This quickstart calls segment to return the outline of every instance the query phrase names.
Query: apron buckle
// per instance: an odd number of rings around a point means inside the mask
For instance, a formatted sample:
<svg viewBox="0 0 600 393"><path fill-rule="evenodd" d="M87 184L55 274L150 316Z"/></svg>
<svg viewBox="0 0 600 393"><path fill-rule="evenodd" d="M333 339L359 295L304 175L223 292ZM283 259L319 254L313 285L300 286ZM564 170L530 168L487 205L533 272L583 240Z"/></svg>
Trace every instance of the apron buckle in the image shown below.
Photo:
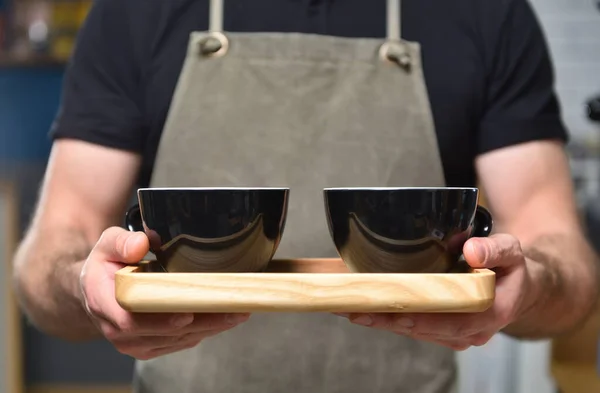
<svg viewBox="0 0 600 393"><path fill-rule="evenodd" d="M407 71L410 71L412 63L412 59L408 51L405 46L398 43L386 42L381 46L380 51L380 56L384 61L388 61L394 63L398 65Z"/></svg>
<svg viewBox="0 0 600 393"><path fill-rule="evenodd" d="M229 47L229 41L226 36L222 33L218 32L212 32L204 38L199 42L199 48L200 54L206 57L219 57L224 55L227 51Z"/></svg>

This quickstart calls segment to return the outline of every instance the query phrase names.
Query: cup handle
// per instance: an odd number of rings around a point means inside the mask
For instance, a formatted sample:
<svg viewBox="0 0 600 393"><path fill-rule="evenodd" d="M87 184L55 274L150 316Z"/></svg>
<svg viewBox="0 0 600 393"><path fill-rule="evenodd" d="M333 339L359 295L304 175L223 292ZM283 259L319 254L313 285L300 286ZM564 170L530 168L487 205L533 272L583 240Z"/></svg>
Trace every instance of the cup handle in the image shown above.
<svg viewBox="0 0 600 393"><path fill-rule="evenodd" d="M128 230L134 232L143 231L143 227L141 213L140 209L139 204L135 204L129 208L125 215L125 224Z"/></svg>
<svg viewBox="0 0 600 393"><path fill-rule="evenodd" d="M478 204L474 220L474 225L471 237L488 237L492 231L493 227L493 219L491 213L485 208L479 205Z"/></svg>

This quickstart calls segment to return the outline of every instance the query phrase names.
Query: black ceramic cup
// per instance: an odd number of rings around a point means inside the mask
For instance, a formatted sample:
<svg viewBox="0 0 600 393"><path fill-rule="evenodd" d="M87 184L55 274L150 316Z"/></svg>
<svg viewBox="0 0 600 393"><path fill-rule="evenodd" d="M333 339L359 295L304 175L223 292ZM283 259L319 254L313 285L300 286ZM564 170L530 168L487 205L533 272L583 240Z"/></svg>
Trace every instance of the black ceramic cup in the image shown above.
<svg viewBox="0 0 600 393"><path fill-rule="evenodd" d="M471 237L487 237L492 229L492 216L486 209L478 205L478 188L329 188L324 190L324 202L329 229L337 251L351 272L362 273L446 273L460 270L463 244Z"/></svg>
<svg viewBox="0 0 600 393"><path fill-rule="evenodd" d="M287 214L289 189L285 188L147 188L138 190L137 194L139 203L131 207L126 214L126 226L131 231L144 231L149 238L151 251L155 254L158 263L166 272L256 272L265 270L278 247L284 230Z"/></svg>

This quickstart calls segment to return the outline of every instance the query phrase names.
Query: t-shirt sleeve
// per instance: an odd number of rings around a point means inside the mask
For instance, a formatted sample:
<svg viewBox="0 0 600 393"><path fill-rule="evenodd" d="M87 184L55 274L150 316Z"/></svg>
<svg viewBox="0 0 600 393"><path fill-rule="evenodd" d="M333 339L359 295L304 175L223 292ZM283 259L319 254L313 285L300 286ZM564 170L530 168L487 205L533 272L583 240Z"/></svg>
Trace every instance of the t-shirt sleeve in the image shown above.
<svg viewBox="0 0 600 393"><path fill-rule="evenodd" d="M487 36L486 45L489 51L485 57L488 71L488 81L485 104L480 123L477 141L479 153L534 140L549 139L568 140L568 133L561 119L560 107L554 88L554 72L544 34L537 18L527 0L489 2L503 8L502 13L492 9L496 23L486 26L501 26Z"/></svg>
<svg viewBox="0 0 600 393"><path fill-rule="evenodd" d="M138 82L139 74L131 37L129 33L130 26L125 8L127 1L117 0L95 0L84 24L78 34L76 45L64 75L60 106L50 130L50 137L54 139L65 138L73 138L110 147L139 152L143 150L142 114L138 100L139 92Z"/></svg>

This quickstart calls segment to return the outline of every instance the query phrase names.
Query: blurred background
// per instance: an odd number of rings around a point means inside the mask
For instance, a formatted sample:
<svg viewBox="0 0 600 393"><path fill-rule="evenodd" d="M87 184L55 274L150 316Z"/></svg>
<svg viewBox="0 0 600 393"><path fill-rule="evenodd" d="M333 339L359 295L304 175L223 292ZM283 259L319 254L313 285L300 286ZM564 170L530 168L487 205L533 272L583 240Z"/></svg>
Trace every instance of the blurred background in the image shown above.
<svg viewBox="0 0 600 393"><path fill-rule="evenodd" d="M45 336L29 326L17 310L9 286L9 259L32 211L50 147L47 133L58 106L63 72L79 27L85 18L91 0L0 0L0 257L0 277L6 280L0 287L0 393L48 392L127 392L133 370L133 360L116 353L107 343L70 344ZM557 86L565 121L572 136L569 150L580 210L595 246L600 249L600 104L600 2L596 0L531 0L546 33L555 66ZM522 343L499 335L484 347L471 349L458 355L461 366L459 393L585 393L600 392L600 311L579 331L553 342Z"/></svg>

